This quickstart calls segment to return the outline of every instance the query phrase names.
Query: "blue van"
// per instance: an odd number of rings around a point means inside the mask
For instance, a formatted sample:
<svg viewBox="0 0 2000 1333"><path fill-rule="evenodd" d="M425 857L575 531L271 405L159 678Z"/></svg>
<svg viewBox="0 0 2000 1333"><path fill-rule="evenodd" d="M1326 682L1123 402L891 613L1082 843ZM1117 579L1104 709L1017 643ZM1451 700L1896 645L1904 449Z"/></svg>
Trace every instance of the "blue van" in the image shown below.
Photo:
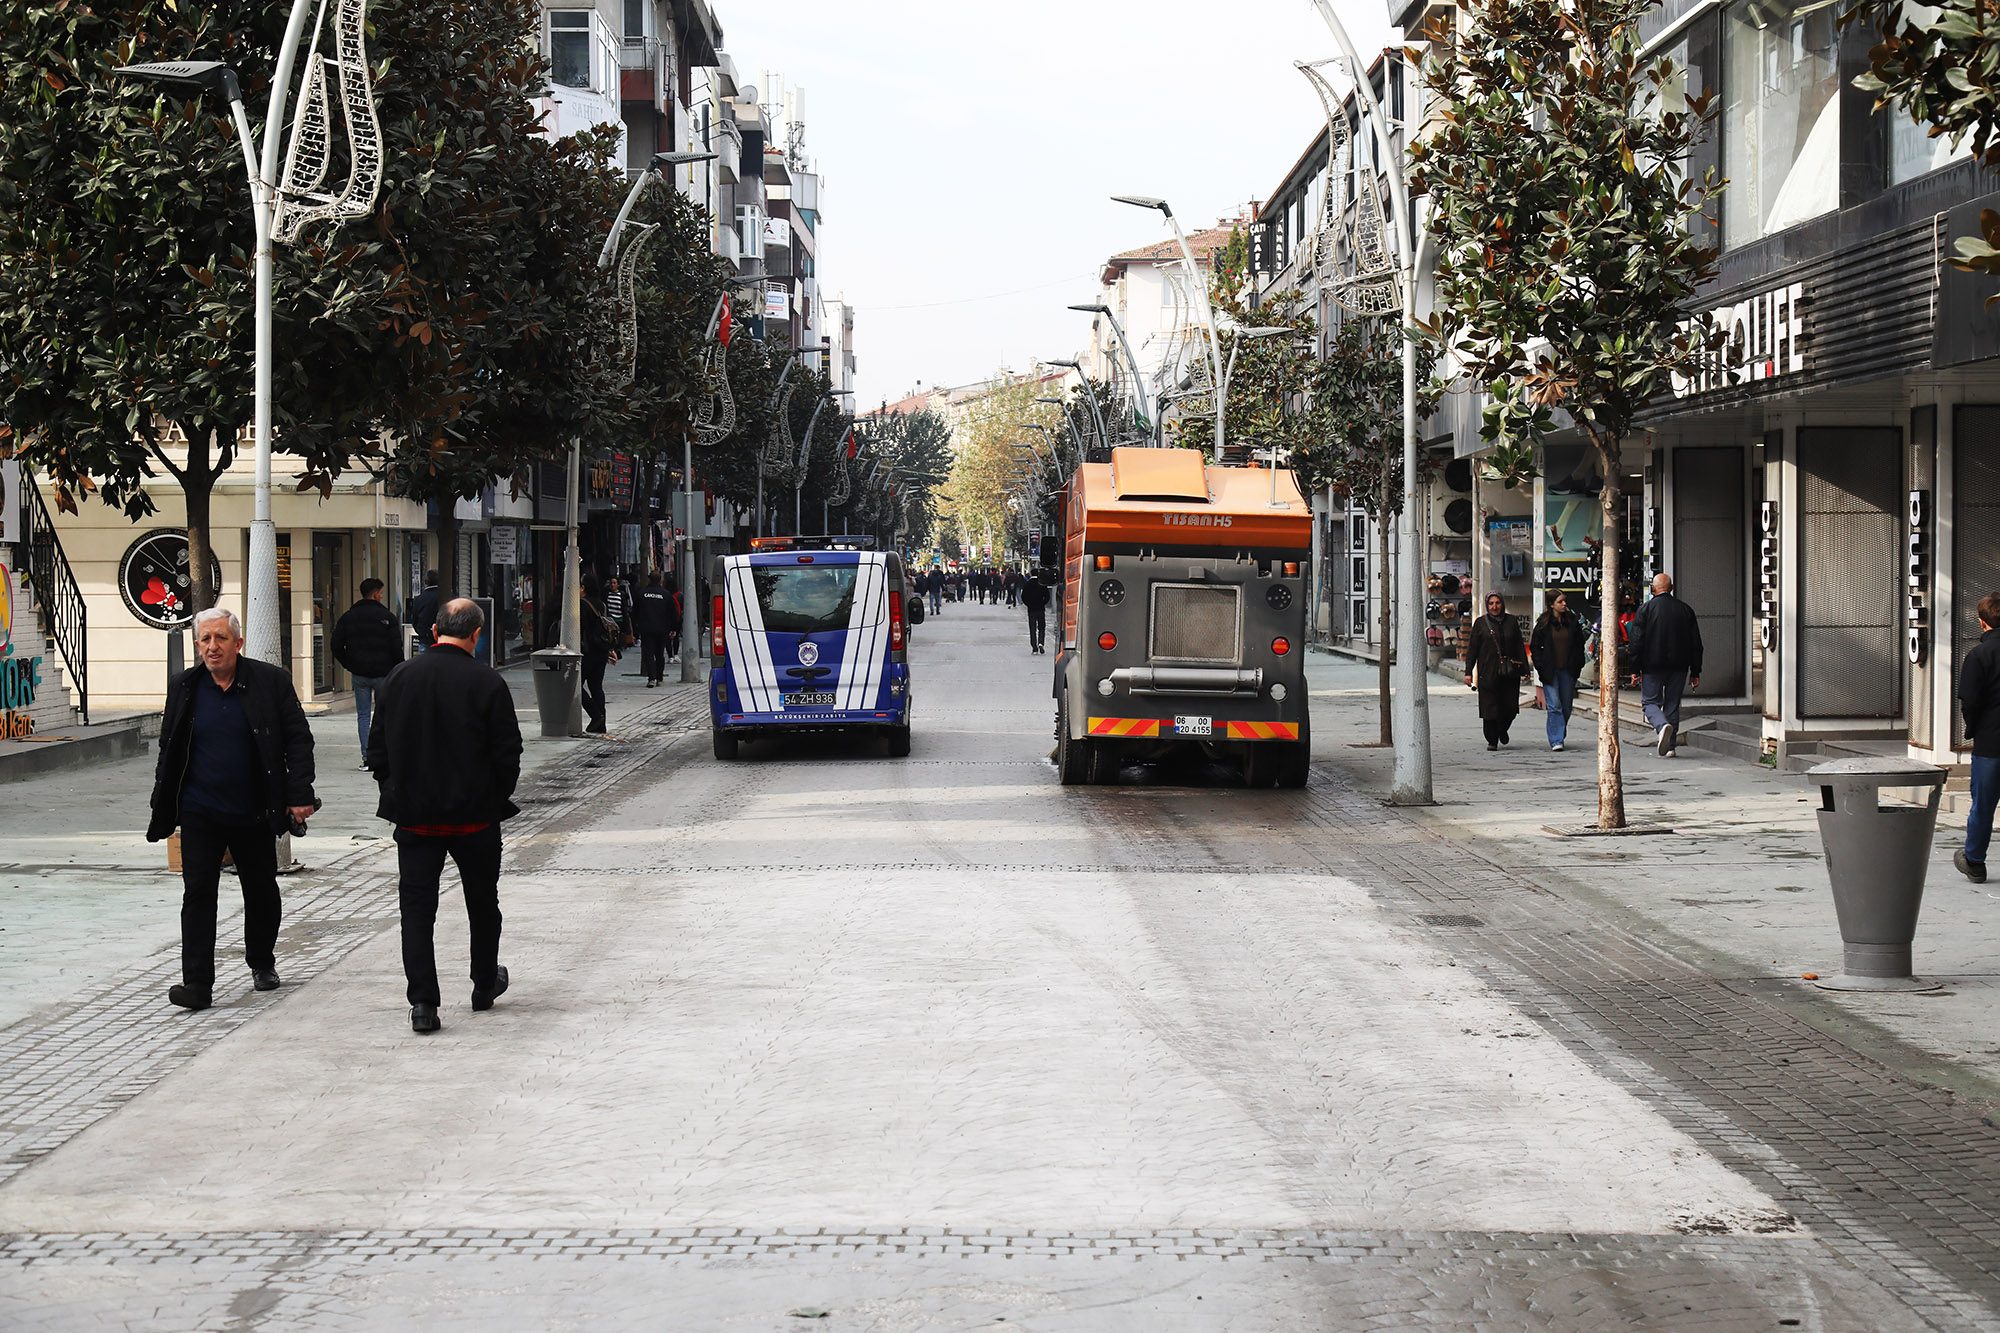
<svg viewBox="0 0 2000 1333"><path fill-rule="evenodd" d="M710 698L714 755L718 760L736 759L742 740L785 733L868 730L880 736L890 757L908 756L911 745L911 680L907 657L908 627L922 618L922 608L909 602L899 555L867 549L853 538L758 538L751 554L719 557L713 567Z"/></svg>

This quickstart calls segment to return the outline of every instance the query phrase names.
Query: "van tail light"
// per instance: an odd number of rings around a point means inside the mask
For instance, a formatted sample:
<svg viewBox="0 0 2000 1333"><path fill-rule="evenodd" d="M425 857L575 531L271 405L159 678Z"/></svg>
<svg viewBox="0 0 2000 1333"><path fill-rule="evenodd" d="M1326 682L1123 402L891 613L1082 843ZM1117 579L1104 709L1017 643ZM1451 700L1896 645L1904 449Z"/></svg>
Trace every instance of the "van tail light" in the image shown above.
<svg viewBox="0 0 2000 1333"><path fill-rule="evenodd" d="M1098 636L1098 645L1101 650L1109 651L1116 647L1117 640L1115 634L1109 631L1105 631Z"/></svg>
<svg viewBox="0 0 2000 1333"><path fill-rule="evenodd" d="M721 594L713 597L711 633L711 657L719 659L726 656L725 618L725 599Z"/></svg>
<svg viewBox="0 0 2000 1333"><path fill-rule="evenodd" d="M905 647L905 611L902 591L892 588L889 592L889 646L892 651L902 651Z"/></svg>
<svg viewBox="0 0 2000 1333"><path fill-rule="evenodd" d="M1288 654L1291 646L1288 639L1284 637L1278 637L1273 639L1271 646L1273 654L1280 656Z"/></svg>

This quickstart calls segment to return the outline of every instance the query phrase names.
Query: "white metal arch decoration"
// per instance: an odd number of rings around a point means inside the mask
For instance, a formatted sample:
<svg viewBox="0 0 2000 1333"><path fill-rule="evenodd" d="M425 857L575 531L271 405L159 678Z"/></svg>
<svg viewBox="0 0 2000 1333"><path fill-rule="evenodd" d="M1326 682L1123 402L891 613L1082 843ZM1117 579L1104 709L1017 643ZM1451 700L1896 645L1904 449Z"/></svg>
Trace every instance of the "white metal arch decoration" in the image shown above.
<svg viewBox="0 0 2000 1333"><path fill-rule="evenodd" d="M1314 63L1294 62L1316 91L1327 116L1329 159L1321 218L1309 241L1311 265L1321 287L1346 309L1362 316L1381 316L1401 311L1400 268L1386 241L1385 211L1373 170L1363 169L1357 164L1351 174L1358 184L1350 211L1347 184L1349 173L1339 169L1343 157L1354 150L1353 136L1344 107L1332 84L1320 73L1319 65L1334 64L1346 69L1339 59Z"/></svg>
<svg viewBox="0 0 2000 1333"><path fill-rule="evenodd" d="M278 243L293 243L312 222L364 216L373 208L380 192L383 162L383 145L365 44L366 0L321 0L305 65L304 80L274 207L273 236ZM326 188L332 155L335 83L338 87L339 113L349 158L347 179L337 191ZM329 3L333 4L333 55L321 54Z"/></svg>

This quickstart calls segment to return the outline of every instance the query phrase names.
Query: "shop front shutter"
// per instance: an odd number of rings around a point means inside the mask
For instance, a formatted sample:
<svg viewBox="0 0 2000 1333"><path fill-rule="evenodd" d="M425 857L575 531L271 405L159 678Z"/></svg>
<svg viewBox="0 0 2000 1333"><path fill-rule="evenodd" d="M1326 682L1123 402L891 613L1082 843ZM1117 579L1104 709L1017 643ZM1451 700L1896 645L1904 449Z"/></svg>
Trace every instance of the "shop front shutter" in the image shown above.
<svg viewBox="0 0 2000 1333"><path fill-rule="evenodd" d="M1955 408L1953 441L1954 471L1952 645L1952 698L1956 700L1962 663L1981 636L1976 614L1977 603L1988 593L2000 591L2000 405L1962 405ZM1954 703L1952 735L1965 745L1962 720Z"/></svg>
<svg viewBox="0 0 2000 1333"><path fill-rule="evenodd" d="M1744 451L1740 446L1677 448L1672 451L1674 532L1672 575L1678 595L1697 613L1704 647L1701 695L1716 699L1744 694L1749 632L1745 604L1749 557L1746 541Z"/></svg>
<svg viewBox="0 0 2000 1333"><path fill-rule="evenodd" d="M1903 487L1902 434L1899 428L1801 428L1797 431L1799 476L1798 671L1799 713L1804 718L1895 718L1901 715L1904 670L1901 624Z"/></svg>

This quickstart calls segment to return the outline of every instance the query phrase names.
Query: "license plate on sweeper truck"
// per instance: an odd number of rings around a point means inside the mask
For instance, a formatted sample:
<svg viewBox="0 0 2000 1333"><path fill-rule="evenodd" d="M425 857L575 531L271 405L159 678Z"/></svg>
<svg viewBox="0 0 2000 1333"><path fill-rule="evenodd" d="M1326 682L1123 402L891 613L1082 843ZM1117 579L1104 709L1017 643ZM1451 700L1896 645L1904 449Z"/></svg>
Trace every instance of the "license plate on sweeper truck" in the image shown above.
<svg viewBox="0 0 2000 1333"><path fill-rule="evenodd" d="M1212 717L1197 715L1175 715L1174 724L1176 733L1185 736L1212 736Z"/></svg>

